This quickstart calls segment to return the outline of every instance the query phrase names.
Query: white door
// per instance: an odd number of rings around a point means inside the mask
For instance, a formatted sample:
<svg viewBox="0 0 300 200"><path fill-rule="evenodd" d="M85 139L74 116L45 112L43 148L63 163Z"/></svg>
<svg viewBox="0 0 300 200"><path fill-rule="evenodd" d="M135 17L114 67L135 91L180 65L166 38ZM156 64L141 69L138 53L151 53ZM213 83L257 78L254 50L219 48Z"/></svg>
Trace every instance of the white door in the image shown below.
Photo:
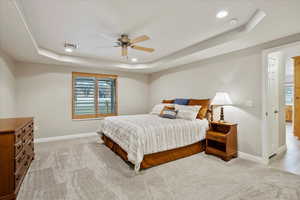
<svg viewBox="0 0 300 200"><path fill-rule="evenodd" d="M268 152L268 156L271 156L275 154L278 148L279 144L279 90L279 67L281 63L281 53L279 52L276 52L268 54L268 77L267 92L268 104L267 113L268 127L268 132L270 135L269 139L270 139L269 147Z"/></svg>

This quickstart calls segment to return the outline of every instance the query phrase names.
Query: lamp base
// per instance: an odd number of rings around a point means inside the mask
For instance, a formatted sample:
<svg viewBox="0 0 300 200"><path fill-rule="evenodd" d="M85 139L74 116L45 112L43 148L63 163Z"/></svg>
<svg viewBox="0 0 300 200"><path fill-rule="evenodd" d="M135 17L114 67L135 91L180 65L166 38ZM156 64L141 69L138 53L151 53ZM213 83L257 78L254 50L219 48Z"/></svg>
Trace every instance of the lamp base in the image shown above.
<svg viewBox="0 0 300 200"><path fill-rule="evenodd" d="M219 122L225 122L224 119L224 109L222 105L220 114L220 118Z"/></svg>

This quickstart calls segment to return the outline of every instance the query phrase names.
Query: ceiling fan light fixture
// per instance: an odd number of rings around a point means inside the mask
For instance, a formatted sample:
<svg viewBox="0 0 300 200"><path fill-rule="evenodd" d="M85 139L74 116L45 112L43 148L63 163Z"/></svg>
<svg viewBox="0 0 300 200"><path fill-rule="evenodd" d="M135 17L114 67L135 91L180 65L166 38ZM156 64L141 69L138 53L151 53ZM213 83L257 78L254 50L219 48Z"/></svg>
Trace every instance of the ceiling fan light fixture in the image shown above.
<svg viewBox="0 0 300 200"><path fill-rule="evenodd" d="M229 11L224 10L220 10L222 11L219 11L216 15L217 18L221 19L227 17L229 13L227 12Z"/></svg>

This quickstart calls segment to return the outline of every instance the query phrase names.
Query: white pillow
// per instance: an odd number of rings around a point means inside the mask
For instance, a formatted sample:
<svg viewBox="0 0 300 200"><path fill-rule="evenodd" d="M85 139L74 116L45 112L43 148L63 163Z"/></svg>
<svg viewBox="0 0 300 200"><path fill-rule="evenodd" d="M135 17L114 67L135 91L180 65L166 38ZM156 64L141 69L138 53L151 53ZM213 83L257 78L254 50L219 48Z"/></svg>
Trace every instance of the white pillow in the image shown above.
<svg viewBox="0 0 300 200"><path fill-rule="evenodd" d="M175 106L175 110L178 112L176 118L184 119L189 120L195 120L197 117L199 111L201 107L201 106L196 105L196 106L179 105L176 104Z"/></svg>
<svg viewBox="0 0 300 200"><path fill-rule="evenodd" d="M173 106L174 108L174 104L158 104L153 107L151 112L150 113L150 114L159 115L165 106Z"/></svg>

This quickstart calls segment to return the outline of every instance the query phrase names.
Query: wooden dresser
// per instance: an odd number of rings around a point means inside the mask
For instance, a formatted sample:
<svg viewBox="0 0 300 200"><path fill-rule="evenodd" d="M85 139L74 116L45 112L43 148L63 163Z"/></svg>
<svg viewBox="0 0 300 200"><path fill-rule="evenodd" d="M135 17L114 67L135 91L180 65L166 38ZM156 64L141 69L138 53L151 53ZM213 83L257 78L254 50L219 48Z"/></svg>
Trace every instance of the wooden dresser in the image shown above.
<svg viewBox="0 0 300 200"><path fill-rule="evenodd" d="M10 118L8 119L0 119L0 200L15 200L16 198L23 180L34 157L33 128L33 118Z"/></svg>

